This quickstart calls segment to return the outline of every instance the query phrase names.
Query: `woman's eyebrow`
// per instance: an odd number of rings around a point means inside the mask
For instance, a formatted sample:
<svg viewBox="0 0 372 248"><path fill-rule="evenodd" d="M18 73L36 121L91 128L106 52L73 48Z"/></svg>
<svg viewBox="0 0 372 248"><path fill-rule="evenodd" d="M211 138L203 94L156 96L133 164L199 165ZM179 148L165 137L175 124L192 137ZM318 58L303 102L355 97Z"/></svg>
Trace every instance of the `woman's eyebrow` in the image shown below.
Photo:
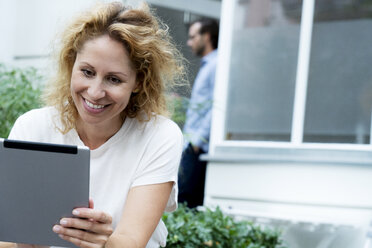
<svg viewBox="0 0 372 248"><path fill-rule="evenodd" d="M94 68L94 66L93 66L87 62L83 61L79 62L79 65L82 66L83 65L91 67L93 70Z"/></svg>
<svg viewBox="0 0 372 248"><path fill-rule="evenodd" d="M128 74L121 72L117 71L119 72L115 71L107 72L110 74L121 74L123 76L128 77Z"/></svg>

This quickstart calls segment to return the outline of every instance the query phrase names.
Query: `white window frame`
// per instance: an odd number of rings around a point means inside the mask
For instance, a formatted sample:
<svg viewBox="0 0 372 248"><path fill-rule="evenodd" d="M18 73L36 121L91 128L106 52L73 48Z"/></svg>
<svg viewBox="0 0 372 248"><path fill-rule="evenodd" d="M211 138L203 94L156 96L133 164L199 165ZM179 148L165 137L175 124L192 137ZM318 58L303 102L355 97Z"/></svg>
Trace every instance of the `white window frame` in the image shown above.
<svg viewBox="0 0 372 248"><path fill-rule="evenodd" d="M228 94L228 83L229 79L231 55L234 21L234 12L237 1L223 0L220 25L219 48L219 53L214 94L214 101L209 153L206 159L210 160L214 157L221 157L216 152L216 148L232 148L236 147L259 148L265 149L269 148L310 149L315 151L324 150L337 150L341 152L352 151L371 152L371 144L348 144L326 143L303 143L304 121L305 117L306 103L311 46L311 40L314 16L315 0L303 0L302 10L297 68L294 102L292 118L291 140L288 142L264 141L237 141L225 139L227 102ZM357 156L354 160L357 161Z"/></svg>

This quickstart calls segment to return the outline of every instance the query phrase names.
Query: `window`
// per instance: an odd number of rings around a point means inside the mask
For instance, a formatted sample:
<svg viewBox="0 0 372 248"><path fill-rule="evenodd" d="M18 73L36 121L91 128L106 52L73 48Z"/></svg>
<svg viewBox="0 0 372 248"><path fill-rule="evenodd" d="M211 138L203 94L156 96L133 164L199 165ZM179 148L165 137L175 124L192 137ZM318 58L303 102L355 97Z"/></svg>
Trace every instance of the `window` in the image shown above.
<svg viewBox="0 0 372 248"><path fill-rule="evenodd" d="M315 4L311 46L310 65L309 70L306 111L304 130L304 142L339 143L358 143L365 144L370 143L371 115L372 107L372 33L368 31L372 25L372 1L361 1L317 0Z"/></svg>
<svg viewBox="0 0 372 248"><path fill-rule="evenodd" d="M233 28L229 50L230 59L228 65L228 72L224 121L222 140L241 141L275 141L294 142L294 135L300 136L299 143L333 143L370 144L372 101L372 33L368 31L372 25L372 1L362 0L310 0L306 1L294 0L235 0L233 13L230 24ZM296 93L300 83L304 89L304 105L296 103ZM307 26L302 23L307 20L311 25ZM293 123L302 128L296 129ZM299 69L302 65L306 70ZM307 43L307 47L300 44ZM305 53L309 56L300 56Z"/></svg>
<svg viewBox="0 0 372 248"><path fill-rule="evenodd" d="M261 0L251 0L249 1L239 1L235 7L234 28L232 42L230 72L227 107L226 124L227 139L234 140L259 140L290 141L292 116L298 52L301 14L301 3L285 3L289 1Z"/></svg>

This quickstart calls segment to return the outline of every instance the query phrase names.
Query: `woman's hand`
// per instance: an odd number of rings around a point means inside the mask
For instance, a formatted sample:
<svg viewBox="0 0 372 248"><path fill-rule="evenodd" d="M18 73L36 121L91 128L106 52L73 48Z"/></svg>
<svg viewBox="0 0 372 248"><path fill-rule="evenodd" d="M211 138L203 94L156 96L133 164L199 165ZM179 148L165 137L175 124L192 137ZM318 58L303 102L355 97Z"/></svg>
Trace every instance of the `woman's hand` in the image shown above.
<svg viewBox="0 0 372 248"><path fill-rule="evenodd" d="M49 246L32 245L29 244L18 244L14 247L19 248L49 248Z"/></svg>
<svg viewBox="0 0 372 248"><path fill-rule="evenodd" d="M79 218L62 218L60 221L60 225L56 225L53 227L53 231L58 234L61 238L74 244L79 247L86 248L100 248L104 247L108 239L113 232L112 223L112 218L109 214L93 209L93 203L90 199L90 208L77 208L72 211L73 215Z"/></svg>

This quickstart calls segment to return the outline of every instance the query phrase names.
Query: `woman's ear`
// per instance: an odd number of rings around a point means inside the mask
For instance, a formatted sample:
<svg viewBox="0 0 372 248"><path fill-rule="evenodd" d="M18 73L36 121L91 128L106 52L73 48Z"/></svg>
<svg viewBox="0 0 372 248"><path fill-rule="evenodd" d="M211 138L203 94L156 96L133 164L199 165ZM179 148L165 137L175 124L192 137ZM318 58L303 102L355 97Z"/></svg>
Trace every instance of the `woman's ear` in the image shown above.
<svg viewBox="0 0 372 248"><path fill-rule="evenodd" d="M135 86L133 90L132 89L132 93L139 93L141 89L141 85L139 81L137 79L135 85Z"/></svg>
<svg viewBox="0 0 372 248"><path fill-rule="evenodd" d="M133 93L138 93L140 90L141 89L137 86L132 92Z"/></svg>

